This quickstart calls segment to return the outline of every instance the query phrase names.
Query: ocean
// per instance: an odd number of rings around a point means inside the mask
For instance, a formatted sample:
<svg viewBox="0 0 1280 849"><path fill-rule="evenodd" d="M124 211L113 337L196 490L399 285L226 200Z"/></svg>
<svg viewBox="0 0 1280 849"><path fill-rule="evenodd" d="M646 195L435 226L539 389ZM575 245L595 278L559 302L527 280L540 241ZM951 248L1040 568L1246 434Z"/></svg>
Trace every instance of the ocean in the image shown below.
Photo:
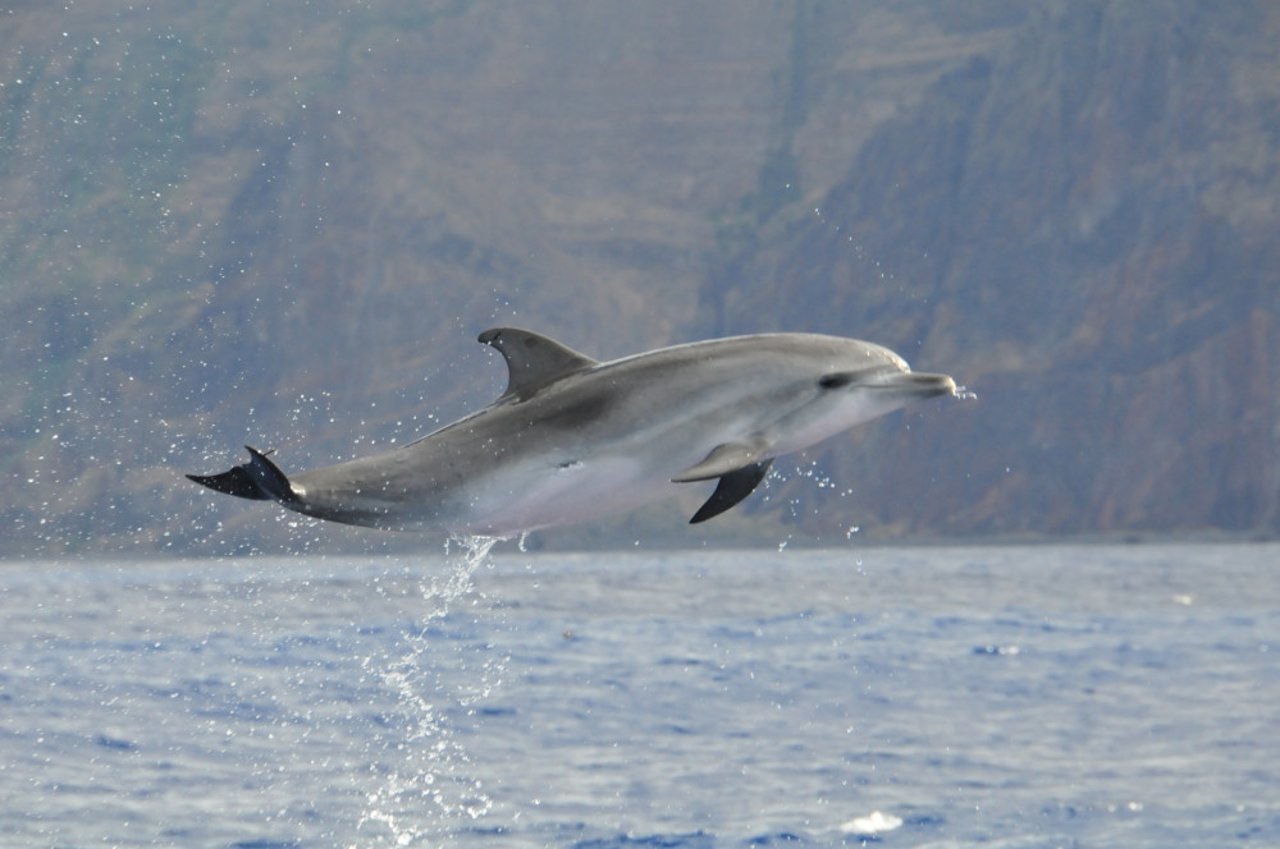
<svg viewBox="0 0 1280 849"><path fill-rule="evenodd" d="M11 562L0 564L0 846L21 847L195 847L282 849L297 847L911 847L1280 847L1280 545L1111 545L551 554L456 544L420 557L316 557L123 562Z"/></svg>

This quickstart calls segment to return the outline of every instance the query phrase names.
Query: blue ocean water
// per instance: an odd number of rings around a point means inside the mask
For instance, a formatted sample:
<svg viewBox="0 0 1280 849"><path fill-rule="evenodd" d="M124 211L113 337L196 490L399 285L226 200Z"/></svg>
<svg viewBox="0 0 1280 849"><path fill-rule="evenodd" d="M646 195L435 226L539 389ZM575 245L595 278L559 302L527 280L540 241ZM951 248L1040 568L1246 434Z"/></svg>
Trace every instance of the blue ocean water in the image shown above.
<svg viewBox="0 0 1280 849"><path fill-rule="evenodd" d="M374 559L306 558L89 563L17 562L0 565L0 845L19 847L602 847L896 846L1081 847L1280 846L1280 545L1146 545L883 549L767 552L528 554L512 550Z"/></svg>

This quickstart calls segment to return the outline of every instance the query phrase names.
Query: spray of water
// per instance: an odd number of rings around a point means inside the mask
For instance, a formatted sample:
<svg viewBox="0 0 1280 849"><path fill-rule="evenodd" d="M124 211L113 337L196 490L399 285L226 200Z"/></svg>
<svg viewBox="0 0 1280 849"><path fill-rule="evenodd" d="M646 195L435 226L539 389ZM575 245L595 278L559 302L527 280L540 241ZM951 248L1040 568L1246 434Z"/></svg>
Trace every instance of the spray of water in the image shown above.
<svg viewBox="0 0 1280 849"><path fill-rule="evenodd" d="M506 669L506 657L493 657L490 647L480 646L478 661L469 657L477 651L475 643L449 635L447 623L451 612L465 600L484 600L474 589L472 577L498 540L493 538L456 538L446 547L447 569L419 584L425 614L404 639L405 650L389 659L367 658L364 667L395 695L396 711L387 720L378 761L370 767L376 788L368 794L359 829L376 846L426 846L444 843L449 832L487 814L494 803L480 781L469 774L470 756L454 732L450 717L471 714L476 703L488 697Z"/></svg>

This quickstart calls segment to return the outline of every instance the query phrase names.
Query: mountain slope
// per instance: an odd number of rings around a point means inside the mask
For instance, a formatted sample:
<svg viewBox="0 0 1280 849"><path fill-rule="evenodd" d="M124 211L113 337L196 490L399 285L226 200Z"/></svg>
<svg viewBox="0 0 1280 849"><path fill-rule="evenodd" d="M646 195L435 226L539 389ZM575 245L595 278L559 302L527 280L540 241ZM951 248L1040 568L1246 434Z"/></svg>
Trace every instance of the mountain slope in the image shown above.
<svg viewBox="0 0 1280 849"><path fill-rule="evenodd" d="M220 469L244 442L277 448L287 469L325 463L419 434L497 395L502 369L473 336L495 323L531 326L601 358L711 335L781 329L842 333L886 343L924 370L950 372L980 393L978 402L928 405L836 441L780 471L763 498L692 535L678 505L546 537L551 544L756 538L841 539L856 524L868 537L1280 530L1280 333L1277 329L1279 13L1263 2L1212 10L1196 2L925 2L899 3L712 3L656 9L632 4L313 3L304 11L249 4L13 8L0 32L0 382L0 467L14 497L0 507L3 553L397 546L425 543L309 529L186 486L177 472Z"/></svg>

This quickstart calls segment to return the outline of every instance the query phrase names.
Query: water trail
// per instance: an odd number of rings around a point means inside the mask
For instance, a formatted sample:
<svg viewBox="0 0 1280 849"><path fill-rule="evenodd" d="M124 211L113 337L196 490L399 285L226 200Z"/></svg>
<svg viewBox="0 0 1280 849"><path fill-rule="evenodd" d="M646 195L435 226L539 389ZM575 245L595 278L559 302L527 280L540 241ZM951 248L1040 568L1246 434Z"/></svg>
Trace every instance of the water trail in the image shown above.
<svg viewBox="0 0 1280 849"><path fill-rule="evenodd" d="M468 594L484 600L474 589L471 577L499 539L474 537L453 539L446 547L446 571L418 584L426 614L404 639L408 646L398 658L367 658L363 665L392 692L396 705L394 715L386 717L386 731L380 735L381 749L370 768L378 788L368 794L358 830L373 841L363 846L425 846L444 841L450 832L487 814L494 803L479 780L470 775L471 757L456 736L450 719L471 714L472 708L499 684L507 658L493 656L492 647L478 642L448 618L450 613Z"/></svg>

